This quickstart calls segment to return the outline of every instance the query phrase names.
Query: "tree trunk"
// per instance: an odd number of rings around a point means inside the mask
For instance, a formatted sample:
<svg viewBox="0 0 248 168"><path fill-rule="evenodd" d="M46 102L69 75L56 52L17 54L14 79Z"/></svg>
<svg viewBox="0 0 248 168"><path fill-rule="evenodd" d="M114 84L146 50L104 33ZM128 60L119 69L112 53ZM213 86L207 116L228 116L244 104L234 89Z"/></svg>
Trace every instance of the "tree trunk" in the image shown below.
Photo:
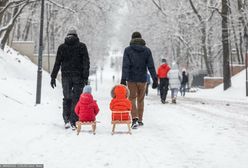
<svg viewBox="0 0 248 168"><path fill-rule="evenodd" d="M229 52L229 43L228 38L229 40L228 29L228 5L229 7L227 0L222 0L222 36L223 54L223 74L224 90L227 90L231 85L230 69Z"/></svg>
<svg viewBox="0 0 248 168"><path fill-rule="evenodd" d="M30 34L30 30L32 23L32 19L36 11L37 3L35 3L31 5L30 10L32 10L31 14L27 19L27 20L22 36L22 40L27 41L28 39L28 35Z"/></svg>
<svg viewBox="0 0 248 168"><path fill-rule="evenodd" d="M0 11L5 7L8 1L9 0L1 0L0 3ZM2 24L2 20L4 15L4 11L3 13L0 13L0 26Z"/></svg>
<svg viewBox="0 0 248 168"><path fill-rule="evenodd" d="M211 61L209 61L208 57L207 42L206 44L207 40L206 25L206 23L205 22L195 7L192 1L193 0L189 0L191 6L198 19L200 23L201 38L202 45L203 55L204 60L207 72L209 76L213 76L213 69L210 67L213 67L209 64L211 64Z"/></svg>
<svg viewBox="0 0 248 168"><path fill-rule="evenodd" d="M241 0L238 0L238 4L239 16L239 36L240 44L239 42L240 47L239 47L240 49L241 57L241 61L242 65L244 63L243 50L243 36L242 31L243 33L243 28L245 25L245 23L242 12L243 5Z"/></svg>
<svg viewBox="0 0 248 168"><path fill-rule="evenodd" d="M230 10L231 20L231 24L233 32L234 37L234 41L237 54L237 59L239 64L241 64L241 59L240 58L241 56L238 43L238 39L236 33L235 26L234 25L232 13L231 9L228 10ZM231 51L232 53L232 50Z"/></svg>
<svg viewBox="0 0 248 168"><path fill-rule="evenodd" d="M12 25L10 25L6 31L5 30L4 36L1 42L1 49L4 49L6 43L8 39L12 29L13 29L14 25L13 23ZM15 7L13 13L13 17L17 14L18 10L18 7Z"/></svg>

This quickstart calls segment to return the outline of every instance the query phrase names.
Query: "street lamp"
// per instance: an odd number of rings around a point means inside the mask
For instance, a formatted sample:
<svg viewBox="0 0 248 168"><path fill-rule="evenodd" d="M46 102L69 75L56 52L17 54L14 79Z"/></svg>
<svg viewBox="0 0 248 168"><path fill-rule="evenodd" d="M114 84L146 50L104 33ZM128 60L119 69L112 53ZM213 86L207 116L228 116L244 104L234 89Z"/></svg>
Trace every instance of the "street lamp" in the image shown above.
<svg viewBox="0 0 248 168"><path fill-rule="evenodd" d="M248 51L247 53L248 49L248 37L247 30L247 26L245 26L244 32L245 30L244 34L245 42L245 49L246 47L245 51L246 49L245 56L245 63L246 77L246 96L248 96L248 68L247 70L248 66L248 57L247 59L248 55Z"/></svg>
<svg viewBox="0 0 248 168"><path fill-rule="evenodd" d="M41 0L41 8L40 25L40 30L39 45L38 62L37 80L36 99L36 104L40 104L41 100L41 93L42 77L42 59L43 43L43 31L44 15L44 0Z"/></svg>

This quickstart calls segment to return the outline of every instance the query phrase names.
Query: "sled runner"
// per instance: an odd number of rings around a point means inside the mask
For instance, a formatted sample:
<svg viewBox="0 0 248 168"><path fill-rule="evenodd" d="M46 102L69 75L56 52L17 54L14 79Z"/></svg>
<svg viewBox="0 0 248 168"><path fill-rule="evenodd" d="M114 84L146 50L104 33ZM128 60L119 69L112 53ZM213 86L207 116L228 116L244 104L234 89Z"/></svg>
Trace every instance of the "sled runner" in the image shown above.
<svg viewBox="0 0 248 168"><path fill-rule="evenodd" d="M128 132L126 133L131 134L132 134L131 131L131 126L130 128L131 120L131 111L112 111L112 122L111 122L113 126L112 129L112 136L115 132L116 134L115 130L116 124L127 124L128 128Z"/></svg>
<svg viewBox="0 0 248 168"><path fill-rule="evenodd" d="M78 136L81 130L81 126L84 125L91 125L92 127L93 134L95 135L96 134L95 130L96 132L96 121L86 122L77 121L76 124L77 130L77 134Z"/></svg>

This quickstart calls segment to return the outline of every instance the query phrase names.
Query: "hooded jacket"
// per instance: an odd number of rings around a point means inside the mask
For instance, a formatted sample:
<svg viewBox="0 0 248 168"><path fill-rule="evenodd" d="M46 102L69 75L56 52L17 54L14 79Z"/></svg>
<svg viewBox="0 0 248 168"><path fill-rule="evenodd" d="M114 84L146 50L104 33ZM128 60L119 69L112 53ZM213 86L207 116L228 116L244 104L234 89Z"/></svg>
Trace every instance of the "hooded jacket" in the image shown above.
<svg viewBox="0 0 248 168"><path fill-rule="evenodd" d="M179 71L176 65L177 64L172 64L172 69L169 71L168 75L169 81L169 85L171 89L181 88L180 87L180 76Z"/></svg>
<svg viewBox="0 0 248 168"><path fill-rule="evenodd" d="M95 121L95 116L98 114L99 110L98 106L95 100L93 100L93 98L91 94L89 93L85 93L81 94L80 98L76 106L75 107L75 112L79 118L79 120L84 122L87 121Z"/></svg>
<svg viewBox="0 0 248 168"><path fill-rule="evenodd" d="M123 85L117 85L112 89L111 93L113 98L111 101L110 105L110 109L113 111L131 111L132 106L131 102L128 98L129 93L127 87ZM125 113L127 112L123 113L112 113L112 120L122 120L120 121L126 120L130 120L130 118L129 113Z"/></svg>
<svg viewBox="0 0 248 168"><path fill-rule="evenodd" d="M90 64L89 59L87 48L85 44L80 42L78 37L75 35L69 35L65 38L65 42L58 47L56 58L53 70L51 74L51 78L56 78L59 70L61 67L62 76L80 76L84 79L88 79L89 73Z"/></svg>
<svg viewBox="0 0 248 168"><path fill-rule="evenodd" d="M152 77L153 81L157 80L156 73L156 72L153 59L152 54L149 48L144 45L146 44L144 40L140 38L135 38L131 40L130 45L130 46L125 49L123 57L122 72L122 80L128 81L131 82L146 82L147 80L147 69L148 69Z"/></svg>

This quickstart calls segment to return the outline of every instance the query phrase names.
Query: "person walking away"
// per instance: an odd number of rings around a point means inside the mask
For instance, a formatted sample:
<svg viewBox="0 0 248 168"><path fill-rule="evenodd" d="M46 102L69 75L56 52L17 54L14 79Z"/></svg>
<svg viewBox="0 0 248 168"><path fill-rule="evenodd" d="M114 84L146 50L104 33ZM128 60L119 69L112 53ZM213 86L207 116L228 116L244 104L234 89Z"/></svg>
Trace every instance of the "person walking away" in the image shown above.
<svg viewBox="0 0 248 168"><path fill-rule="evenodd" d="M171 95L172 103L176 104L177 94L178 94L178 90L180 87L180 75L179 71L175 62L172 63L172 68L169 72L168 74L169 80L169 84L171 92Z"/></svg>
<svg viewBox="0 0 248 168"><path fill-rule="evenodd" d="M187 77L186 72L184 69L182 72L181 85L180 90L181 96L185 96L186 88L186 86L188 82L188 75Z"/></svg>
<svg viewBox="0 0 248 168"><path fill-rule="evenodd" d="M90 85L86 85L83 90L83 92L80 96L80 98L78 102L75 107L75 112L78 117L79 117L79 121L84 122L88 122L95 121L96 119L96 115L98 114L99 110L99 108L96 102L97 101L93 99L92 90L91 86Z"/></svg>
<svg viewBox="0 0 248 168"><path fill-rule="evenodd" d="M157 71L157 75L159 79L160 95L161 101L164 105L166 102L167 94L168 92L169 80L167 75L171 68L170 67L167 63L166 59L163 58L161 61L162 61L162 66L161 64Z"/></svg>
<svg viewBox="0 0 248 168"><path fill-rule="evenodd" d="M75 129L75 122L79 119L74 112L74 108L79 98L83 88L88 82L90 62L86 45L84 43L80 42L76 31L74 28L70 28L63 44L61 44L58 48L55 62L51 76L51 81L50 83L52 88L56 87L56 78L59 70L61 67L62 80L63 96L63 117L66 129L71 126L74 131Z"/></svg>
<svg viewBox="0 0 248 168"><path fill-rule="evenodd" d="M151 82L151 79L149 78L151 78L149 74L147 72L147 79L146 92L146 96L148 96L149 86Z"/></svg>
<svg viewBox="0 0 248 168"><path fill-rule="evenodd" d="M144 125L143 121L144 103L144 99L146 87L147 77L147 69L148 69L150 73L153 80L152 88L154 89L156 88L158 84L155 67L154 64L151 50L147 47L145 42L142 38L141 34L139 32L135 32L132 34L132 38L129 47L125 48L124 55L123 54L122 73L121 84L127 85L130 91L130 95L129 99L132 103L132 108L131 112L132 118L132 128L135 129L139 127L137 126L142 126Z"/></svg>

